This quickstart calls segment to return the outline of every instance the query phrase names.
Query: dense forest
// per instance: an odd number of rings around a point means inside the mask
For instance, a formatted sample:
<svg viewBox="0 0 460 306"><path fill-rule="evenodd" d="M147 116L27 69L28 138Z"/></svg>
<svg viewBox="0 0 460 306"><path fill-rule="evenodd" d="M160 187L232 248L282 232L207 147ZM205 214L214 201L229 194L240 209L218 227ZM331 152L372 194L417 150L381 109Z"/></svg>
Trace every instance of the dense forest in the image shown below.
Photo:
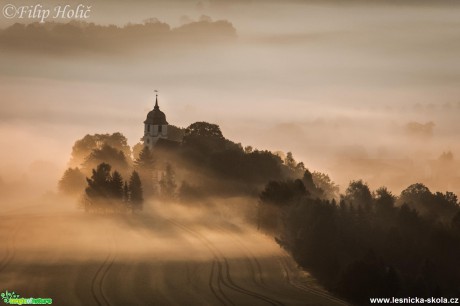
<svg viewBox="0 0 460 306"><path fill-rule="evenodd" d="M312 273L331 290L360 305L368 305L370 297L458 297L460 293L460 269L457 263L460 256L460 211L457 196L452 193L433 193L423 184L417 183L408 187L397 197L384 187L371 192L363 181L352 181L338 202L334 199L330 200L324 197L312 181L308 170L303 178L292 181L271 181L260 194L262 215L261 226L275 234L278 243L290 252L298 263Z"/></svg>
<svg viewBox="0 0 460 306"><path fill-rule="evenodd" d="M244 196L253 197L256 214L251 219L260 230L274 236L278 243L292 255L299 265L309 271L330 290L355 303L365 305L369 303L369 297L451 297L460 296L460 269L457 262L460 257L460 206L456 195L450 192L433 192L420 182L410 185L397 196L384 187L371 191L366 183L360 180L350 182L343 194L327 174L309 171L302 162L297 162L291 153L284 155L243 146L225 138L217 125L204 122L197 122L184 129L170 126L171 138L178 143L173 146L160 146L151 151L139 143L131 149L121 133L87 135L74 143L69 169L63 175L58 187L63 193L81 196L84 209L88 211L116 212L141 210L145 199L175 200L190 206L211 197Z"/></svg>

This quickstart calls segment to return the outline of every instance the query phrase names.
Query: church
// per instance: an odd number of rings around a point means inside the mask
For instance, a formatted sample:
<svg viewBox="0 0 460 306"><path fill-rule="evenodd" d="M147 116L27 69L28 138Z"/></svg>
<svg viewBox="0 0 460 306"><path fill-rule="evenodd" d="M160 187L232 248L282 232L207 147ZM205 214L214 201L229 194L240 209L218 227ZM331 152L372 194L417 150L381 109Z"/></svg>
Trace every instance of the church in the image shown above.
<svg viewBox="0 0 460 306"><path fill-rule="evenodd" d="M172 136L169 130L172 128L174 133L175 127L173 126L169 126L168 122L167 122L165 113L161 111L158 102L158 94L156 94L155 104L153 109L147 114L147 118L144 122L144 136L140 139L143 141L144 147L147 147L151 150L159 148L165 149L177 147L180 143L179 141L171 139L177 137L169 137Z"/></svg>

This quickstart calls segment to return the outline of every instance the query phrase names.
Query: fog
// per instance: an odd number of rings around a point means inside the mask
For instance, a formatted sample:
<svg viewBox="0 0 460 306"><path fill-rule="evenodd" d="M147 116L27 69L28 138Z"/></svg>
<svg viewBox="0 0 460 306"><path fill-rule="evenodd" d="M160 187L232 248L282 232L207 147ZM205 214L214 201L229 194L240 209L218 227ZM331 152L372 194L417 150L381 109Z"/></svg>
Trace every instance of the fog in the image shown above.
<svg viewBox="0 0 460 306"><path fill-rule="evenodd" d="M283 253L270 237L265 236L248 226L244 211L249 207L241 203L249 202L242 198L226 201L225 206L218 202L207 209L200 207L189 207L172 203L147 202L143 215L115 215L95 214L89 215L75 210L78 203L69 199L49 195L35 201L33 205L17 206L6 206L3 211L5 220L1 226L10 230L1 232L1 239L6 242L5 250L14 248L16 264L26 261L49 262L54 260L63 263L87 262L103 260L116 246L117 260L122 261L136 260L181 261L208 261L213 258L214 247L230 258L246 257L248 252L259 257L265 257ZM246 246L251 246L251 252L241 247L243 241ZM235 207L238 200L238 213L229 207ZM210 248L203 244L203 239L213 247Z"/></svg>
<svg viewBox="0 0 460 306"><path fill-rule="evenodd" d="M97 27L76 36L61 29L64 35L44 34L33 41L34 31L23 35L11 30L8 38L2 33L0 123L2 184L12 184L25 176L32 179L34 171L46 164L50 170L42 191L55 190L55 183L66 166L72 143L87 133L120 132L127 136L131 145L136 144L142 135L145 114L153 107L154 89L160 90L160 105L170 124L185 127L196 121L219 123L226 138L261 149L290 151L310 169L328 173L344 189L350 180L364 178L374 188L384 184L397 192L415 181L421 181L433 188L460 190L458 182L458 163L448 169L448 187L438 172L435 176L432 164L443 152L451 151L457 161L459 146L456 137L459 131L459 37L458 6L446 2L418 4L408 1L398 5L386 2L371 5L358 1L337 5L317 3L240 1L230 4L219 1L193 3L169 2L128 4L96 2L90 19ZM148 18L158 18L166 30L160 34L145 34L146 24L123 37L127 22L141 23ZM118 26L113 35L105 35L102 44L94 39L98 24L107 25L112 23ZM431 132L427 134L415 132L408 127L414 123L421 125L434 122ZM2 22L4 30L16 22L28 22L18 18ZM385 164L379 167L368 163Z"/></svg>

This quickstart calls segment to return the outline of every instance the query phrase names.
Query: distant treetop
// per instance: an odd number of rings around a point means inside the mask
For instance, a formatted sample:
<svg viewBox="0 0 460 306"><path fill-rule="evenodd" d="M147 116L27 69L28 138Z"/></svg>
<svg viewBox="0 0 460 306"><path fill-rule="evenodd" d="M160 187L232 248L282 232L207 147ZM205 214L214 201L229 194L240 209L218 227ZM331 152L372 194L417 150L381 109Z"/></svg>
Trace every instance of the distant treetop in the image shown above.
<svg viewBox="0 0 460 306"><path fill-rule="evenodd" d="M209 137L213 138L224 139L224 137L218 125L205 122L195 122L188 127L186 128L184 137L194 137L198 136L203 137Z"/></svg>

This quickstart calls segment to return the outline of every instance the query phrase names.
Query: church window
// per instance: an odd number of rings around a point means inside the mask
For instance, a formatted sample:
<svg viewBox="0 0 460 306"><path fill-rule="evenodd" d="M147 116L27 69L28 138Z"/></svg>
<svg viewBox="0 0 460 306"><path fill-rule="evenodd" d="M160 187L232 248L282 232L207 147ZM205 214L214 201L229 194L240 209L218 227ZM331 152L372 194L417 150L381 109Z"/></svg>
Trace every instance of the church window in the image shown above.
<svg viewBox="0 0 460 306"><path fill-rule="evenodd" d="M161 133L162 131L162 125L159 125L158 128L158 132Z"/></svg>

